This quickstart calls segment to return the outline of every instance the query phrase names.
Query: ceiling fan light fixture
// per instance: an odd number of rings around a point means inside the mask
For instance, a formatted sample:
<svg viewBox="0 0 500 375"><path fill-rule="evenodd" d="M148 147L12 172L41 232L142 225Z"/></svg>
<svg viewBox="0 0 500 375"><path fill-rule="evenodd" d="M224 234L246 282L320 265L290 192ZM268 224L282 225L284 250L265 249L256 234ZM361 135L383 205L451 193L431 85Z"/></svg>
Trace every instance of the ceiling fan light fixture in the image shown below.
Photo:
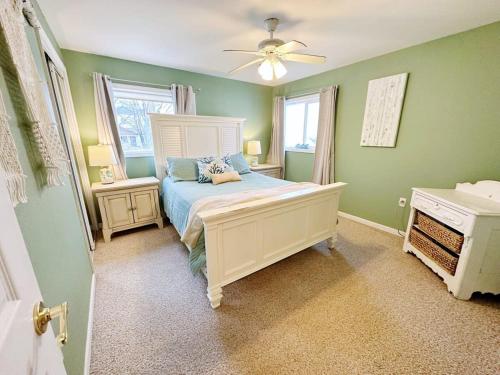
<svg viewBox="0 0 500 375"><path fill-rule="evenodd" d="M258 71L263 80L270 81L274 79L279 79L284 76L287 72L286 68L280 60L275 58L271 59L267 58L259 65Z"/></svg>
<svg viewBox="0 0 500 375"><path fill-rule="evenodd" d="M282 62L277 59L273 62L273 64L275 77L278 79L279 79L284 76L287 72L287 71L286 67L282 64Z"/></svg>
<svg viewBox="0 0 500 375"><path fill-rule="evenodd" d="M268 81L273 80L274 75L274 71L273 64L269 59L265 59L260 65L258 69L258 72L262 78L264 80Z"/></svg>
<svg viewBox="0 0 500 375"><path fill-rule="evenodd" d="M229 74L233 74L251 66L259 64L258 72L262 79L268 81L281 78L288 72L282 61L288 61L311 64L325 63L326 56L313 55L294 52L307 46L303 43L295 40L286 43L280 39L274 38L274 34L279 23L279 18L269 18L265 20L266 30L270 33L269 37L259 43L257 51L241 50L223 50L226 52L233 52L254 55L259 57L230 71Z"/></svg>

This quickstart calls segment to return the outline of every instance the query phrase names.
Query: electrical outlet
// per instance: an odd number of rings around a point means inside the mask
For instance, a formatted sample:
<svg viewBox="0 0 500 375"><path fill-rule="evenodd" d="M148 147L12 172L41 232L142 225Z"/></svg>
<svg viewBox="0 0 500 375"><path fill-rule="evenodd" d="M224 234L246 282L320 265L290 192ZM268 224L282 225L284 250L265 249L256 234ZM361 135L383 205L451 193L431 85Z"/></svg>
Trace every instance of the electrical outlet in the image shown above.
<svg viewBox="0 0 500 375"><path fill-rule="evenodd" d="M398 203L399 206L403 208L406 206L406 198L400 197Z"/></svg>

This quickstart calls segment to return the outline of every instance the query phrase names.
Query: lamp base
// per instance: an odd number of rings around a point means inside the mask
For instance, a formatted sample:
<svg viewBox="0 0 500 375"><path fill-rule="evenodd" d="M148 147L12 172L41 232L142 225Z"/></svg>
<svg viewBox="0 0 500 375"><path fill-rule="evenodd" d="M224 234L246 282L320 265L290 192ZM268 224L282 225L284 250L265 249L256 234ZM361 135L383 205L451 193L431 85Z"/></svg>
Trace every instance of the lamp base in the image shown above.
<svg viewBox="0 0 500 375"><path fill-rule="evenodd" d="M258 156L253 156L252 158L251 156L250 162L252 167L257 167L259 165L258 160Z"/></svg>
<svg viewBox="0 0 500 375"><path fill-rule="evenodd" d="M100 175L101 183L104 184L109 184L114 183L114 175L111 166L107 166L109 167L104 167L100 169Z"/></svg>

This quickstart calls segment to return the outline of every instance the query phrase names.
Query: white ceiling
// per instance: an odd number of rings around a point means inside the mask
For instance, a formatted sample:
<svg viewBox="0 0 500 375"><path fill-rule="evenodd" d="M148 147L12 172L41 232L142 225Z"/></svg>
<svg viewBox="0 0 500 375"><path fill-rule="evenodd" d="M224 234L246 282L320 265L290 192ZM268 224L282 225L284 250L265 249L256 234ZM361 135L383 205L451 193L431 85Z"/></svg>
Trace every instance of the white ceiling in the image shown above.
<svg viewBox="0 0 500 375"><path fill-rule="evenodd" d="M268 37L262 20L272 16L281 18L283 22L274 36L287 41L295 39L303 42L309 47L299 52L327 55L327 64L311 65L287 62L288 74L270 85L277 85L396 50L500 20L500 0L494 0L231 0L115 0L37 0L62 48L98 54L263 84L270 84L260 78L254 66L231 77L226 73L233 68L251 60L252 56L223 53L222 49L255 49L259 41Z"/></svg>

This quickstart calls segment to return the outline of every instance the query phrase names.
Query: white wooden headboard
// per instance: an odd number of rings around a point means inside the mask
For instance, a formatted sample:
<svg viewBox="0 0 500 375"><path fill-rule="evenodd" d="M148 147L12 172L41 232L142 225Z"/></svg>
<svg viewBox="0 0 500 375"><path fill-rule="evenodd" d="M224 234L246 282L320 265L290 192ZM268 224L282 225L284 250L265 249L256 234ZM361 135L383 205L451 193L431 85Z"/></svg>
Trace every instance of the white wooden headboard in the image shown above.
<svg viewBox="0 0 500 375"><path fill-rule="evenodd" d="M153 139L156 176L161 182L166 175L166 157L188 157L220 156L237 153L243 151L243 127L245 119L241 118L206 116L180 115L150 114Z"/></svg>

